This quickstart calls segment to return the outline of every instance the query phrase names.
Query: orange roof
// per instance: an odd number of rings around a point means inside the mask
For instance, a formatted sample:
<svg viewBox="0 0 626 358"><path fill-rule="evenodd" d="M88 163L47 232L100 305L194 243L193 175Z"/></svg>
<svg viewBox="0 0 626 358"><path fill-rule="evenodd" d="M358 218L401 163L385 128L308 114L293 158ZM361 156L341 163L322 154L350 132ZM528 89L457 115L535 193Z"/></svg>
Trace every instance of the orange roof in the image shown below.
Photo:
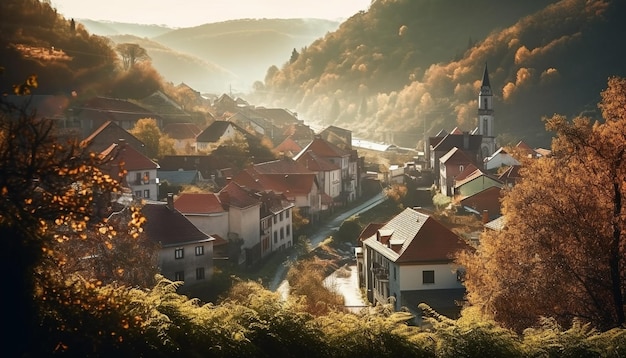
<svg viewBox="0 0 626 358"><path fill-rule="evenodd" d="M310 193L315 183L315 174L311 172L304 174L291 174L277 173L267 174L258 172L256 166L246 169L238 173L232 180L241 185L261 191L271 190L277 193L281 193L290 198L299 195L305 195Z"/></svg>
<svg viewBox="0 0 626 358"><path fill-rule="evenodd" d="M302 153L297 157L296 162L301 163L309 169L316 172L325 172L342 169L338 165L331 162L317 155L311 151L307 151Z"/></svg>
<svg viewBox="0 0 626 358"><path fill-rule="evenodd" d="M255 196L253 191L245 188L235 182L231 181L218 193L220 201L225 205L230 206L234 206L240 208L246 208L251 207L255 205L260 205L259 198Z"/></svg>
<svg viewBox="0 0 626 358"><path fill-rule="evenodd" d="M276 151L281 152L289 152L294 154L299 153L302 149L302 148L298 143L293 140L291 136L288 136L277 146L275 148Z"/></svg>
<svg viewBox="0 0 626 358"><path fill-rule="evenodd" d="M103 164L103 170L109 173L112 177L116 179L120 178L121 169L129 171L136 171L158 169L159 165L141 153L131 146L124 143L120 144L114 143L100 154Z"/></svg>
<svg viewBox="0 0 626 358"><path fill-rule="evenodd" d="M218 195L214 193L183 193L178 196L174 202L175 208L184 214L202 214L223 213L225 211L220 202Z"/></svg>
<svg viewBox="0 0 626 358"><path fill-rule="evenodd" d="M350 155L350 153L341 149L335 145L321 138L317 137L312 140L299 154L294 157L297 158L303 153L308 151L312 151L317 155L321 157L328 158L332 158L348 156Z"/></svg>

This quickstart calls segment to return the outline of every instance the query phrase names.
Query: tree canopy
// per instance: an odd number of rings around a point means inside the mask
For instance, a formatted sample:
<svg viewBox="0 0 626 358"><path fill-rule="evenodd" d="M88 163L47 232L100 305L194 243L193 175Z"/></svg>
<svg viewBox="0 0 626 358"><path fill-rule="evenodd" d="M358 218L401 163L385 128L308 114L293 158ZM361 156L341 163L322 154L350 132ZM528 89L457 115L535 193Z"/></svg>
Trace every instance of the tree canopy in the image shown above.
<svg viewBox="0 0 626 358"><path fill-rule="evenodd" d="M599 105L604 119L593 123L590 118L578 117L569 122L564 116L556 115L546 121L546 128L557 133L552 144L552 156L524 162L523 180L509 191L503 199L503 212L506 222L504 230L488 232L482 236L480 246L474 255L466 255L460 260L467 268L467 285L470 303L481 307L498 321L510 327L520 330L538 324L541 317L554 317L559 324L570 325L575 318L601 329L624 326L624 295L626 291L626 211L624 198L626 194L626 79L614 77L609 80Z"/></svg>

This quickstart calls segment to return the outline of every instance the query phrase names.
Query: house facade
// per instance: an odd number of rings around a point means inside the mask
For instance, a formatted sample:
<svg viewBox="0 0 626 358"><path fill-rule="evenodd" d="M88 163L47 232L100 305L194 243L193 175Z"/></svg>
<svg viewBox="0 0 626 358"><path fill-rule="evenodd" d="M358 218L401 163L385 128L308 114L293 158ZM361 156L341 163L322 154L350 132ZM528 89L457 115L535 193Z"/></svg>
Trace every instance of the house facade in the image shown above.
<svg viewBox="0 0 626 358"><path fill-rule="evenodd" d="M130 189L135 197L150 200L157 200L159 183L157 172L159 165L123 141L111 144L107 149L100 153L102 160L102 170L118 181L124 186Z"/></svg>
<svg viewBox="0 0 626 358"><path fill-rule="evenodd" d="M417 305L423 301L441 312L461 312L457 302L463 297L462 269L454 264L453 257L456 252L469 248L463 240L429 215L410 208L407 208L384 225L376 227L376 231L367 238L362 238L362 266L364 272L359 274L363 279L362 286L366 289L368 299L372 304L389 302L392 298L396 310L405 307L417 314Z"/></svg>
<svg viewBox="0 0 626 358"><path fill-rule="evenodd" d="M259 191L272 191L278 194L284 195L300 212L302 216L314 222L318 221L321 208L321 198L319 186L315 172L312 171L290 158L285 158L277 160L252 165L238 173L232 179L232 181L242 186Z"/></svg>
<svg viewBox="0 0 626 358"><path fill-rule="evenodd" d="M440 158L439 170L440 168L439 177L439 185L441 193L447 196L453 196L454 192L453 190L456 177L464 171L466 167L475 163L463 151L456 147L453 147L450 151Z"/></svg>
<svg viewBox="0 0 626 358"><path fill-rule="evenodd" d="M325 140L317 136L294 157L296 160L307 152L313 152L317 157L322 158L335 165L341 169L341 197L338 203L344 205L357 199L359 181L358 164L358 159L350 151L341 149L332 143Z"/></svg>

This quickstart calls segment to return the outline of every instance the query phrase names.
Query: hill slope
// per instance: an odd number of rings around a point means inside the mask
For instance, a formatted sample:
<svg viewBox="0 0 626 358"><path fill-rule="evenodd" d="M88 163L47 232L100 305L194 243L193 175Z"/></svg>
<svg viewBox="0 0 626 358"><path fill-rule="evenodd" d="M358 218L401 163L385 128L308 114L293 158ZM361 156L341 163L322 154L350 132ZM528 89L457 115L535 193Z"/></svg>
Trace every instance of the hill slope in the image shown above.
<svg viewBox="0 0 626 358"><path fill-rule="evenodd" d="M263 80L268 68L273 65L281 65L287 61L293 49L299 49L310 44L330 31L335 30L339 24L333 21L316 19L242 19L202 25L195 27L174 30L151 39L175 50L192 55L219 66L237 75L240 81L232 84L240 91L246 91L250 89L254 81Z"/></svg>
<svg viewBox="0 0 626 358"><path fill-rule="evenodd" d="M206 92L222 93L231 83L235 83L240 80L236 75L219 66L201 59L195 56L173 50L157 42L148 39L130 35L114 35L108 37L118 44L123 43L135 43L146 49L154 67L164 79L175 84L183 82L195 89L201 89Z"/></svg>
<svg viewBox="0 0 626 358"><path fill-rule="evenodd" d="M250 98L252 102L295 109L304 120L325 125L333 124L352 129L356 135L376 139L395 137L396 144L412 146L426 134L431 135L442 129L451 130L455 125L470 131L475 127L478 88L484 67L487 62L495 95L496 125L502 139L524 139L535 145L546 145L549 140L540 117L559 113L570 115L594 108L609 76L626 74L626 67L623 60L626 48L621 37L626 28L619 15L626 13L624 0L589 1L581 0L510 2L446 0L390 0L374 2L368 11L357 14L342 24L339 29L308 46L294 63L270 69L263 88Z"/></svg>

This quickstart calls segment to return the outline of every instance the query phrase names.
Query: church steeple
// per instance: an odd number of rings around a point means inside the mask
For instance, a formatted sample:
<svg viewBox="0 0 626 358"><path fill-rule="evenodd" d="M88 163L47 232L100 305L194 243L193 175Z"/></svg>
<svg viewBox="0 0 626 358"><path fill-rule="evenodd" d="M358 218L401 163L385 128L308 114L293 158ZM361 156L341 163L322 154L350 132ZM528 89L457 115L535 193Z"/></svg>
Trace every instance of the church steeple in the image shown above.
<svg viewBox="0 0 626 358"><path fill-rule="evenodd" d="M485 63L480 91L478 97L478 133L483 136L482 143L482 155L484 159L495 152L496 148L494 129L493 95L490 83L487 64Z"/></svg>
<svg viewBox="0 0 626 358"><path fill-rule="evenodd" d="M481 89L484 88L491 88L489 80L488 70L487 63L485 63L485 67L484 69L482 82Z"/></svg>

